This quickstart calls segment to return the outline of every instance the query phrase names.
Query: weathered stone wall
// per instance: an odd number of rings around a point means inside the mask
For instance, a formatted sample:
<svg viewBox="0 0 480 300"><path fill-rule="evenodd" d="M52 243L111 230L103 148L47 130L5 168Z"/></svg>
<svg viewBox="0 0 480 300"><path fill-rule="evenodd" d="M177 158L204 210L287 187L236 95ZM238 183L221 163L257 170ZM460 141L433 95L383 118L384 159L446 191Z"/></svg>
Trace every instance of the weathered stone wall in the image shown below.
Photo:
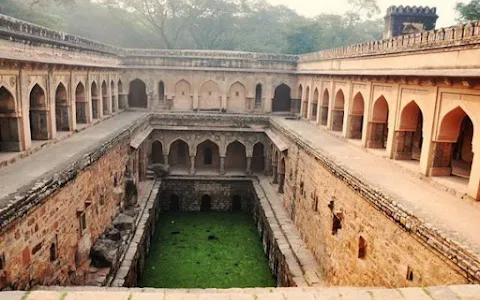
<svg viewBox="0 0 480 300"><path fill-rule="evenodd" d="M453 284L469 282L467 273L416 236L408 232L411 225L399 226L401 221L394 222L389 217L393 213L388 206L384 211L373 205L371 198L376 196L378 201L383 203L384 199L371 188L364 186L341 168L324 158L320 159L297 141L293 140L291 136L286 136L289 146L285 174L284 203L301 234L309 250L311 250L323 271L326 279L332 285L377 286L396 287ZM338 230L334 230L335 217L340 222ZM411 278L407 275L411 271ZM363 196L368 195L368 200Z"/></svg>
<svg viewBox="0 0 480 300"><path fill-rule="evenodd" d="M241 202L241 209L244 211L251 211L253 195L251 181L245 180L218 178L201 178L197 177L183 178L178 178L167 178L163 180L159 198L161 211L170 211L172 198L173 195L177 196L179 201L179 211L199 211L201 208L202 197L208 195L211 199L211 210L216 211L233 211L233 196L240 196Z"/></svg>
<svg viewBox="0 0 480 300"><path fill-rule="evenodd" d="M4 259L4 268L0 270L1 288L26 289L38 284L49 285L81 284L89 267L89 257L91 245L105 229L111 225L112 217L118 213L123 195L123 179L129 148L128 141L123 141L111 149L90 166L81 172L71 181L51 195L39 206L24 217L9 225L0 235L0 254ZM85 229L81 229L82 216L85 216Z"/></svg>

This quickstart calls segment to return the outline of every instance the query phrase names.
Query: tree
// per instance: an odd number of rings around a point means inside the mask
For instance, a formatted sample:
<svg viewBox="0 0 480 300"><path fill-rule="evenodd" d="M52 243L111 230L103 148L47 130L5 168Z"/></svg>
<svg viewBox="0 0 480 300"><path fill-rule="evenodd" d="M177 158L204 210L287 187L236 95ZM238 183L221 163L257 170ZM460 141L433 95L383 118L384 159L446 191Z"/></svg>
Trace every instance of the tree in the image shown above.
<svg viewBox="0 0 480 300"><path fill-rule="evenodd" d="M467 4L459 2L457 2L455 8L459 17L456 19L461 22L465 22L479 20L480 18L480 0L472 0L471 2Z"/></svg>

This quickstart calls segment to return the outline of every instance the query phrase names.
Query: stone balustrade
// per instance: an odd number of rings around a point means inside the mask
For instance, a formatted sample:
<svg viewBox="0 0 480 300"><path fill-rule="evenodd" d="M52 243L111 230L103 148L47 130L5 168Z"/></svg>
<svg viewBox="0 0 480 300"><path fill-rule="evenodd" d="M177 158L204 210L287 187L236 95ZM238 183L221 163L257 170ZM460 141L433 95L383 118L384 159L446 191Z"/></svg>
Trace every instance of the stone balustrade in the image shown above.
<svg viewBox="0 0 480 300"><path fill-rule="evenodd" d="M406 35L393 37L393 38L351 45L338 48L325 50L300 56L299 63L360 56L366 56L392 53L410 51L415 51L440 48L452 46L460 46L480 43L480 21L477 21L469 23L461 24L455 26Z"/></svg>

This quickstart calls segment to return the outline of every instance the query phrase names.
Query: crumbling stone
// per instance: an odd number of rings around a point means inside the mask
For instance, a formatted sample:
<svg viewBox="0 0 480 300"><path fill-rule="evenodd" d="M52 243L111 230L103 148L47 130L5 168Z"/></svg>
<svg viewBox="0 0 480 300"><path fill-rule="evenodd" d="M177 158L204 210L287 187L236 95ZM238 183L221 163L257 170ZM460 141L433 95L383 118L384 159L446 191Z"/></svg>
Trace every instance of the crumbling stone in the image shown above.
<svg viewBox="0 0 480 300"><path fill-rule="evenodd" d="M125 214L121 213L114 219L113 223L113 226L119 230L129 230L133 229L135 220L134 219L134 218Z"/></svg>
<svg viewBox="0 0 480 300"><path fill-rule="evenodd" d="M118 259L119 244L117 242L107 239L98 239L93 246L90 253L91 263L94 267L99 268L111 267L111 266L115 265Z"/></svg>

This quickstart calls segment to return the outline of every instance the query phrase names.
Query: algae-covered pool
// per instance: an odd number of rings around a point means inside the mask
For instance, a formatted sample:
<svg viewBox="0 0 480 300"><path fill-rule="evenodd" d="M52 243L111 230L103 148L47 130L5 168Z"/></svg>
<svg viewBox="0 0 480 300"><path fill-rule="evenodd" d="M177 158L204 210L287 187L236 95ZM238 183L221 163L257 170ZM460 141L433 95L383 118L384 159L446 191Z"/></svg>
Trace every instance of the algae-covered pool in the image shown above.
<svg viewBox="0 0 480 300"><path fill-rule="evenodd" d="M219 288L242 287L267 287L276 286L276 282L272 276L257 231L250 214L239 212L176 212L174 213L162 213L159 218L154 236L151 241L150 252L146 260L144 270L139 282L139 286L146 287L169 288Z"/></svg>

